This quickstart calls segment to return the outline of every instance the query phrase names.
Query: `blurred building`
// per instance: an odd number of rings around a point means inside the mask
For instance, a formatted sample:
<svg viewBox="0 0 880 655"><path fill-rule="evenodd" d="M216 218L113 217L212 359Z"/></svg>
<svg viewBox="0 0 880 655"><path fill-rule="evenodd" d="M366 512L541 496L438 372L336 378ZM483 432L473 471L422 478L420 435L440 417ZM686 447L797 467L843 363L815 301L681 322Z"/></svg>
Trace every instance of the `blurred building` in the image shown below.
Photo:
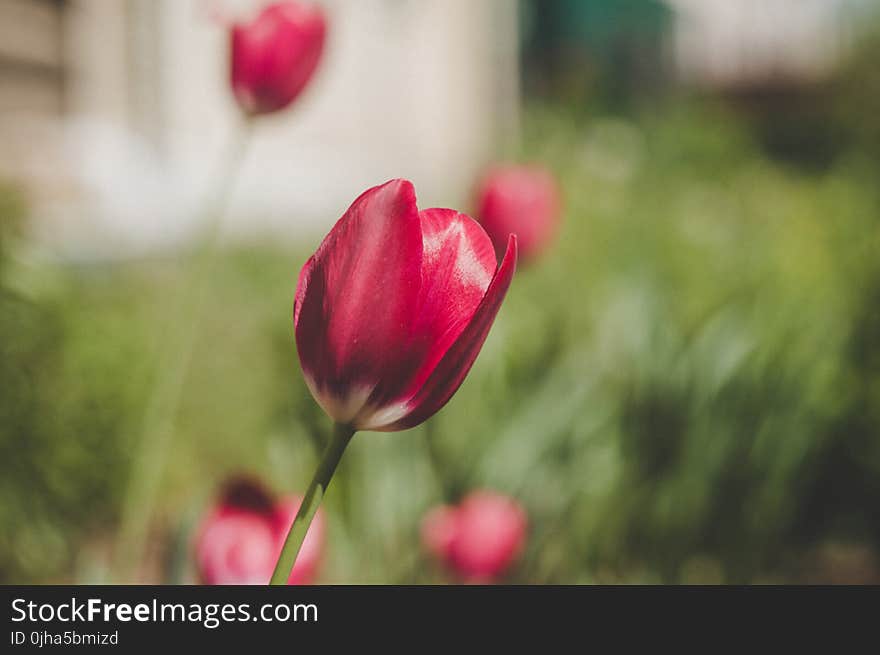
<svg viewBox="0 0 880 655"><path fill-rule="evenodd" d="M34 204L34 234L74 255L132 254L178 243L194 230L190 217L239 117L228 89L228 39L225 29L212 18L219 0L0 0L0 176L23 184ZM324 0L331 26L325 58L311 86L290 110L262 121L245 158L228 219L228 230L239 235L296 235L334 220L364 188L397 176L415 181L422 205L466 203L474 175L486 163L498 141L515 124L518 101L515 3L499 0Z"/></svg>
<svg viewBox="0 0 880 655"><path fill-rule="evenodd" d="M662 90L676 81L713 88L738 87L777 81L810 83L824 78L850 49L864 28L875 23L868 19L880 10L880 0L523 0L525 19L523 23L525 78L528 91L576 102L594 103L598 91L611 99L629 96L641 97L653 90Z"/></svg>
<svg viewBox="0 0 880 655"><path fill-rule="evenodd" d="M714 86L723 86L761 83L771 79L813 80L822 78L831 70L852 43L867 12L879 4L876 0L666 0L676 11L673 35L676 67L681 78L689 82Z"/></svg>

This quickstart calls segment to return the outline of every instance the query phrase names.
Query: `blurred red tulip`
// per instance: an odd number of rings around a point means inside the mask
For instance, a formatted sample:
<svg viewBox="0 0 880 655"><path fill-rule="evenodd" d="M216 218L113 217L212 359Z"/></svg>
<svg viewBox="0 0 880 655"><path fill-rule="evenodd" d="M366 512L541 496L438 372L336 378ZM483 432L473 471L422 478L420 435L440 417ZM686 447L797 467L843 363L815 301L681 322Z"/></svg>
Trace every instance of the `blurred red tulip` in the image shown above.
<svg viewBox="0 0 880 655"><path fill-rule="evenodd" d="M301 501L301 497L288 497L276 503L261 486L249 480L240 480L229 484L220 501L204 518L197 533L195 553L200 578L204 584L266 584L270 579L283 543ZM289 580L288 584L309 584L315 576L324 542L324 521L323 514L320 509L308 532Z"/></svg>
<svg viewBox="0 0 880 655"><path fill-rule="evenodd" d="M394 180L363 192L340 219L300 272L294 307L296 341L303 372L312 395L331 418L356 430L396 431L419 424L441 409L460 386L482 347L513 276L516 262L516 238L511 235L501 266L497 264L490 239L476 221L451 209L418 210L413 185L406 180Z"/></svg>
<svg viewBox="0 0 880 655"><path fill-rule="evenodd" d="M457 508L445 505L432 508L423 519L421 529L422 543L429 552L442 561L448 561L451 556L452 545L455 539L456 531Z"/></svg>
<svg viewBox="0 0 880 655"><path fill-rule="evenodd" d="M515 500L504 495L488 491L478 491L470 494L456 507L441 506L430 511L422 522L422 541L427 550L468 582L490 582L500 576L510 565L522 549L526 535L527 520L525 512Z"/></svg>
<svg viewBox="0 0 880 655"><path fill-rule="evenodd" d="M234 94L241 108L249 115L265 114L283 109L297 97L311 78L319 62L325 41L326 23L324 15L319 8L289 0L268 5L252 22L234 24L231 29L231 82Z"/></svg>
<svg viewBox="0 0 880 655"><path fill-rule="evenodd" d="M555 236L560 222L561 204L560 194L555 179L550 172L540 167L533 166L502 166L492 169L482 180L477 193L477 218L491 238L498 253L503 248L509 234L517 234L521 256L526 260L533 259L547 248Z"/></svg>

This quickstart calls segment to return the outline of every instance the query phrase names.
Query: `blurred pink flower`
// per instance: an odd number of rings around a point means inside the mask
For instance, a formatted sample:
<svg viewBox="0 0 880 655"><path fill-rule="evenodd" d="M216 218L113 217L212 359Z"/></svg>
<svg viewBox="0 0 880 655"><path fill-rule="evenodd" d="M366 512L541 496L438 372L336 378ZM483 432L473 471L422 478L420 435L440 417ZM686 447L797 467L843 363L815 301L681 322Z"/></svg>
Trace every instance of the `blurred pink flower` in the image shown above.
<svg viewBox="0 0 880 655"><path fill-rule="evenodd" d="M426 549L433 555L442 561L449 561L452 547L456 534L457 508L445 504L431 509L423 518L421 530L422 542Z"/></svg>
<svg viewBox="0 0 880 655"><path fill-rule="evenodd" d="M311 78L320 60L325 41L326 21L320 8L290 0L267 5L250 23L234 23L231 28L231 83L236 100L247 115L255 115L275 112L288 106L301 92Z"/></svg>
<svg viewBox="0 0 880 655"><path fill-rule="evenodd" d="M527 518L524 509L512 498L495 492L483 490L470 493L458 506L438 506L425 515L422 525L422 541L427 550L467 582L492 582L505 572L523 548L526 538Z"/></svg>
<svg viewBox="0 0 880 655"><path fill-rule="evenodd" d="M298 496L286 497L277 502L258 484L251 480L239 479L229 484L217 504L205 516L197 532L195 547L196 563L201 581L206 584L266 584L270 579L285 538L302 499ZM324 544L324 513L319 510L308 532L287 584L310 584L316 574Z"/></svg>
<svg viewBox="0 0 880 655"><path fill-rule="evenodd" d="M536 165L502 165L492 169L482 178L477 191L477 218L491 238L498 253L503 248L509 234L517 234L521 256L526 260L532 260L547 248L555 236L559 226L561 210L561 198L555 178L549 171Z"/></svg>

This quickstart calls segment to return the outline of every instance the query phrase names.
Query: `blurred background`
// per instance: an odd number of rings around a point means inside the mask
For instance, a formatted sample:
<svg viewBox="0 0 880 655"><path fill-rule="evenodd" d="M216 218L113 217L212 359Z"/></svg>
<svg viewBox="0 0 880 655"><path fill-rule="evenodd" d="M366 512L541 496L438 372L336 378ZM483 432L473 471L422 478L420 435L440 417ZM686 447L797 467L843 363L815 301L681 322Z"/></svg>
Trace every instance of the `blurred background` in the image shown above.
<svg viewBox="0 0 880 655"><path fill-rule="evenodd" d="M420 522L428 509L484 487L515 497L529 515L526 547L504 580L519 583L880 582L880 6L875 0L325 0L329 40L316 77L291 109L261 120L242 159L173 423L169 457L159 473L155 509L144 512L145 550L132 582L190 582L193 531L228 476L249 473L280 493L304 490L331 425L305 389L295 350L290 316L298 269L358 193L395 176L413 180L421 205L474 210L474 188L483 169L497 161L540 162L559 180L564 206L560 235L536 260L521 268L476 365L453 401L426 425L403 433L363 433L354 438L325 501L327 541L318 583L427 583L451 579L420 546ZM164 373L157 354L177 326L175 308L199 234L195 218L221 152L240 119L228 83L228 34L211 3L195 0L0 0L0 583L107 582L128 482L140 463L137 438L151 390Z"/></svg>

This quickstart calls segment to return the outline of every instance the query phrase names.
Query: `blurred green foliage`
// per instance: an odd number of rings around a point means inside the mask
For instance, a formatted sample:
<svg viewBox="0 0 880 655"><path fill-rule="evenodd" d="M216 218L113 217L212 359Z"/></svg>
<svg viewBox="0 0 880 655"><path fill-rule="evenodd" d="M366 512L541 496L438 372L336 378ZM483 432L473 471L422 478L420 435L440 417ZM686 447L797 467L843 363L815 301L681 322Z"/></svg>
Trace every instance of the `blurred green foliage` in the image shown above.
<svg viewBox="0 0 880 655"><path fill-rule="evenodd" d="M115 509L114 492L124 477L124 442L119 439L121 421L134 407L126 396L126 351L115 347L127 338L124 325L108 326L102 334L89 323L88 308L80 304L81 299L68 293L68 281L59 279L54 267L41 263L16 246L23 209L21 198L9 188L0 189L0 373L0 509L0 582L41 580L68 567L80 542L105 528Z"/></svg>
<svg viewBox="0 0 880 655"><path fill-rule="evenodd" d="M820 173L770 161L737 119L724 111L675 105L626 120L534 107L527 118L524 141L512 156L546 161L560 177L566 204L564 230L554 248L518 275L485 347L459 394L431 422L406 433L357 435L326 498L329 527L325 582L426 582L446 579L419 550L418 522L427 508L484 485L513 494L528 508L531 523L528 549L509 580L520 582L698 582L874 580L880 573L880 168L867 143L853 141ZM155 369L153 354L175 321L168 312L186 267L172 259L73 267L39 259L4 229L0 291L0 382L0 578L6 582L98 579L114 529L122 486L131 465L130 446ZM225 253L214 277L185 391L152 538L153 579L188 580L188 541L194 522L225 476L243 471L258 473L280 492L304 488L330 424L309 396L298 368L289 315L298 270L319 234L295 252L256 247ZM11 193L3 193L4 226L19 211Z"/></svg>
<svg viewBox="0 0 880 655"><path fill-rule="evenodd" d="M876 63L880 57L880 31L875 27L873 31L869 29L857 46L847 53L838 71L824 80L780 79L771 78L734 87L724 93L726 102L737 110L737 116L756 134L758 142L767 153L777 159L806 170L825 171L836 163L838 158L849 156L855 151L873 158L880 157L880 77Z"/></svg>

